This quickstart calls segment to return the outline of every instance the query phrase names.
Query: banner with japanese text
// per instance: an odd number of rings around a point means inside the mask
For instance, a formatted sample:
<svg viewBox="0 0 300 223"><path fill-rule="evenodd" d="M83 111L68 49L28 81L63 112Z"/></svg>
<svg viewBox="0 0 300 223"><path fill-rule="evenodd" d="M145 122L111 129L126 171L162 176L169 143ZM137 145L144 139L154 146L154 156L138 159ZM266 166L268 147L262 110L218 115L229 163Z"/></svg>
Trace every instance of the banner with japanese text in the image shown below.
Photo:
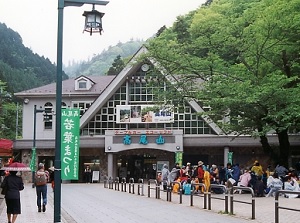
<svg viewBox="0 0 300 223"><path fill-rule="evenodd" d="M78 180L79 160L79 141L80 137L79 136L80 128L79 124L80 124L80 109L62 109L62 116L61 123L62 121L61 130L61 139L62 137L61 144L61 180Z"/></svg>
<svg viewBox="0 0 300 223"><path fill-rule="evenodd" d="M178 166L182 166L182 164L183 152L175 152L175 163L178 163L180 165Z"/></svg>

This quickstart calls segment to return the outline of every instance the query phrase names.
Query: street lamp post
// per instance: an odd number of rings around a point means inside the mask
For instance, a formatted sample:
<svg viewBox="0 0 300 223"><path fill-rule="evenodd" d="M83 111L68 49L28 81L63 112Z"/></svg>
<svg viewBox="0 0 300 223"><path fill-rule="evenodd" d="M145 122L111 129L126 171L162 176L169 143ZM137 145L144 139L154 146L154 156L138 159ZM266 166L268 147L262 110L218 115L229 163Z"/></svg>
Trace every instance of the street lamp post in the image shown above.
<svg viewBox="0 0 300 223"><path fill-rule="evenodd" d="M55 186L54 189L54 222L61 222L61 115L62 93L62 66L63 44L63 13L64 7L69 6L77 6L79 7L85 4L100 5L106 5L110 2L106 1L94 0L58 0L58 19L57 42L57 71L56 94L56 117L55 140L55 160L54 164L55 168L54 181ZM95 27L92 28L98 27L97 23L94 23ZM100 27L102 31L102 23ZM94 31L91 29L91 33Z"/></svg>
<svg viewBox="0 0 300 223"><path fill-rule="evenodd" d="M45 112L45 110L39 109L37 109L37 105L34 105L34 122L33 129L34 127L33 132L33 144L31 156L31 159L34 159L34 162L35 162L35 157L33 157L35 153L34 151L36 148L36 117L37 113L41 113ZM32 188L36 187L35 186L35 171L36 170L32 169ZM33 167L35 167L35 163L33 165Z"/></svg>

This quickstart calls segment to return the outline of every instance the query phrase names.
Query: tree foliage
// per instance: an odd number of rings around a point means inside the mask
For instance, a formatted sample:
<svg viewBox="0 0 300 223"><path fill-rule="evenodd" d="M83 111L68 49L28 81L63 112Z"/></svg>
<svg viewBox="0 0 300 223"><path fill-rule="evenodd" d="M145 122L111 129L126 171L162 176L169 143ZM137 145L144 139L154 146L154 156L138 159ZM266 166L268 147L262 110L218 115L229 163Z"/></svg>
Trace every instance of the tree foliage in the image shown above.
<svg viewBox="0 0 300 223"><path fill-rule="evenodd" d="M286 1L278 0L220 0L204 5L194 13L178 18L172 27L164 31L161 35L150 42L148 46L150 57L154 57L170 76L177 75L177 87L186 98L194 99L204 105L213 108L207 113L215 121L220 120L219 124L227 134L249 134L255 137L260 137L264 149L272 156L278 156L285 165L290 154L288 135L288 131L299 131L300 100L298 96L300 92L299 83L299 33L300 17L298 12L300 8L299 0L290 0ZM280 145L279 152L276 154L267 141L267 133L277 133Z"/></svg>
<svg viewBox="0 0 300 223"><path fill-rule="evenodd" d="M118 55L115 59L113 63L112 62L112 66L109 69L107 73L107 75L116 75L120 73L123 69L125 66L125 64L120 55Z"/></svg>
<svg viewBox="0 0 300 223"><path fill-rule="evenodd" d="M56 78L56 66L50 62L50 60L40 56L34 53L28 48L23 45L22 39L20 35L16 32L7 27L5 24L0 23L0 80L7 83L7 90L11 92L16 92L36 87L55 82ZM66 79L68 78L64 72L62 79Z"/></svg>

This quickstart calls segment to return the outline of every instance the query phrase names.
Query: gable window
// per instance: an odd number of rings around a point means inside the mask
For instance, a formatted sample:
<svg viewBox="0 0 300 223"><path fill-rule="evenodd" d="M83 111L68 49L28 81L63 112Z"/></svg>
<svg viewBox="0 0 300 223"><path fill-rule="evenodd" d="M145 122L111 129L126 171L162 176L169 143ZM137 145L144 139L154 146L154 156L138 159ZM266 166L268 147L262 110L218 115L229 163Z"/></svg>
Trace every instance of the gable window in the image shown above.
<svg viewBox="0 0 300 223"><path fill-rule="evenodd" d="M82 80L78 82L78 88L82 90L87 89L87 82L84 80Z"/></svg>

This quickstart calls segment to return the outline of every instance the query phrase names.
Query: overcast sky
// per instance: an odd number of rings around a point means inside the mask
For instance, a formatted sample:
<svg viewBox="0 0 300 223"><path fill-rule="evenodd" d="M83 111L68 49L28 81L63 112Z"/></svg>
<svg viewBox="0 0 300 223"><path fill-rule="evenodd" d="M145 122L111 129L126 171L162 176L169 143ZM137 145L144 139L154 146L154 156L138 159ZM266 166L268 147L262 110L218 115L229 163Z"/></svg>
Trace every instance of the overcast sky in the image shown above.
<svg viewBox="0 0 300 223"><path fill-rule="evenodd" d="M153 35L165 24L168 28L176 21L176 17L187 13L200 7L206 0L110 0L106 6L95 6L95 9L106 14L102 18L104 31L101 36L97 32L91 36L87 32L83 33L84 22L83 11L92 11L92 5L85 5L81 7L65 7L64 12L64 28L63 59L65 66L69 61L76 60L74 61L86 60L105 50L110 46L114 46L119 42L125 43L131 39L135 39L145 40ZM23 44L34 52L42 56L48 57L51 61L56 63L57 33L57 22L58 12L57 10L58 0L0 0L0 22L6 24L7 26L20 34L23 40Z"/></svg>

